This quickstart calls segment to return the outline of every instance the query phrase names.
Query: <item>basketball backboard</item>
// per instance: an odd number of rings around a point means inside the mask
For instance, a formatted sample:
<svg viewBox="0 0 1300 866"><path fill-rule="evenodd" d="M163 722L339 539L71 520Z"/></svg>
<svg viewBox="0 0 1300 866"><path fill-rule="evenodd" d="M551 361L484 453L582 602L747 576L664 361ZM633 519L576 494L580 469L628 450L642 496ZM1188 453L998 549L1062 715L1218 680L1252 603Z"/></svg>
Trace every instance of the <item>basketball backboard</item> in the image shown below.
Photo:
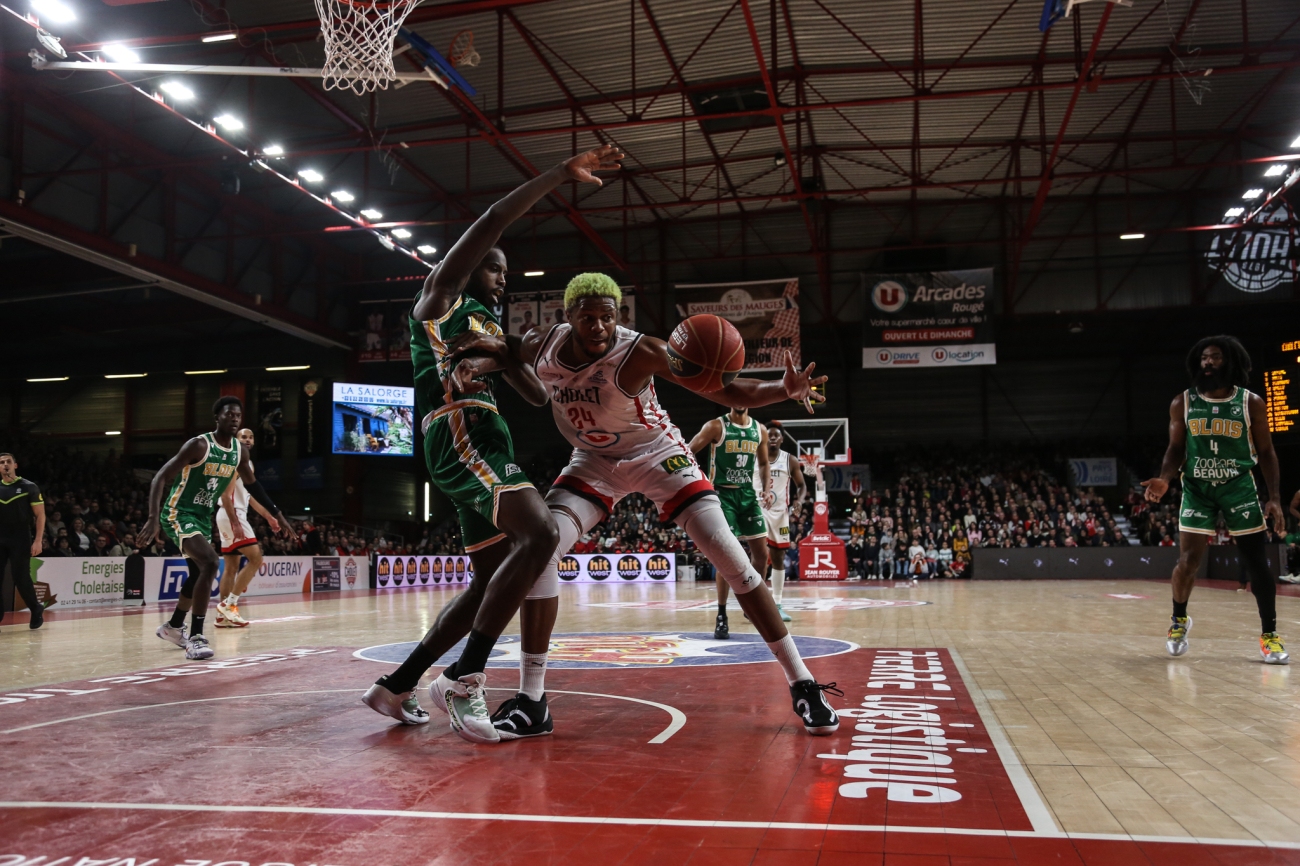
<svg viewBox="0 0 1300 866"><path fill-rule="evenodd" d="M846 465L852 462L849 434L849 419L844 417L832 418L803 417L779 420L787 446L792 447L797 457L815 455L821 465Z"/></svg>

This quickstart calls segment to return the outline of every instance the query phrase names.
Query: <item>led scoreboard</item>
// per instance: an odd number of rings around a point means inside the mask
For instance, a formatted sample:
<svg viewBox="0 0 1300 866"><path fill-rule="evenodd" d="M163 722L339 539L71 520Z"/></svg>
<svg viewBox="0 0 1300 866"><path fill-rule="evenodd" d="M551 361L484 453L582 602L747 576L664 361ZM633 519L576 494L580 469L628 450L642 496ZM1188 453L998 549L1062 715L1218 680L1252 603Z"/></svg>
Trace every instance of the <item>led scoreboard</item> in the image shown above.
<svg viewBox="0 0 1300 866"><path fill-rule="evenodd" d="M1297 433L1297 423L1300 419L1300 340L1282 343L1283 362L1266 370L1264 376L1264 395L1266 402L1269 428L1274 436Z"/></svg>

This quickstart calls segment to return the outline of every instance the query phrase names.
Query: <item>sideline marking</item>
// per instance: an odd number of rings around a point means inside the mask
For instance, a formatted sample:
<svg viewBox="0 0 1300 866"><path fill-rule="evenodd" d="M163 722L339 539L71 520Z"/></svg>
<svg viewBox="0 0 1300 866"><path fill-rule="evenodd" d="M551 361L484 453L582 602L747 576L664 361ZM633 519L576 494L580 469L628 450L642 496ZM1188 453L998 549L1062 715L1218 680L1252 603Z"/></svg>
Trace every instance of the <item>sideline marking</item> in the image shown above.
<svg viewBox="0 0 1300 866"><path fill-rule="evenodd" d="M960 675L1009 778L1036 833L1042 835L1059 835L1059 830L1051 812L1042 799L1038 790L1021 762L992 709L984 692L976 683L959 652L954 647L947 647L948 651ZM1103 834L1095 838L1139 838ZM1069 838L1094 838L1086 835L1067 834Z"/></svg>
<svg viewBox="0 0 1300 866"><path fill-rule="evenodd" d="M59 724L127 712L209 702L308 694L362 692L366 689L334 689L225 696L117 708L83 715L47 721L1 731L0 735L12 734ZM660 744L667 741L685 725L687 718L684 713L672 706L643 699L626 696L584 692L555 690L549 694L568 694L622 700L652 706L662 710L670 716L671 721L669 725L647 743ZM495 688L489 690L514 691L518 689Z"/></svg>
<svg viewBox="0 0 1300 866"><path fill-rule="evenodd" d="M0 801L0 809L43 809L138 810L172 812L194 812L309 815L480 821L502 821L528 823L584 824L634 826L694 827L698 828L830 831L873 833L901 833L1019 838L1045 838L1234 846L1300 850L1300 842L1221 838L1066 832L1056 831L929 827L905 825L869 825L817 823L709 820L585 816L559 816L513 813L473 813L320 807L101 802Z"/></svg>

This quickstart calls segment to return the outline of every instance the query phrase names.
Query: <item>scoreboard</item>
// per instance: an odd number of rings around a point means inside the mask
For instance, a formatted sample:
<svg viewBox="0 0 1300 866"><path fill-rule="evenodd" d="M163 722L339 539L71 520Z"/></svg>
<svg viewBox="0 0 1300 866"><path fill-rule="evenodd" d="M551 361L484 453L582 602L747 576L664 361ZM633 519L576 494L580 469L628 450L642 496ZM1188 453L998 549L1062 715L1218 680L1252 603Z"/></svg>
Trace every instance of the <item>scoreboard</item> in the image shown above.
<svg viewBox="0 0 1300 866"><path fill-rule="evenodd" d="M1300 341L1282 343L1282 360L1264 371L1264 396L1266 401L1268 422L1271 433L1275 436L1287 436L1300 434L1297 424L1300 419Z"/></svg>

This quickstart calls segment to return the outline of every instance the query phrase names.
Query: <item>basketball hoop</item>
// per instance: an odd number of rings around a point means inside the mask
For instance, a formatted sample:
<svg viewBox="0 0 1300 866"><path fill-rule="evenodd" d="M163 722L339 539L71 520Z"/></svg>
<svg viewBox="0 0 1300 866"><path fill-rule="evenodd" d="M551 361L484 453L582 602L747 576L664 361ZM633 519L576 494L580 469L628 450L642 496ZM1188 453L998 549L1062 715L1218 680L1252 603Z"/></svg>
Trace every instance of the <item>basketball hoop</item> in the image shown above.
<svg viewBox="0 0 1300 866"><path fill-rule="evenodd" d="M802 465L803 474L815 477L815 502L823 502L827 501L826 489L821 466L821 458L815 451L798 454L798 459Z"/></svg>
<svg viewBox="0 0 1300 866"><path fill-rule="evenodd" d="M325 89L349 89L360 96L378 89L386 89L396 76L393 60L394 40L401 25L420 0L396 0L389 2L374 0L315 0L325 44L325 60L322 77Z"/></svg>
<svg viewBox="0 0 1300 866"><path fill-rule="evenodd" d="M459 32L454 36L447 53L447 58L453 65L473 67L477 66L482 58L474 48L474 34L472 30L467 29Z"/></svg>

